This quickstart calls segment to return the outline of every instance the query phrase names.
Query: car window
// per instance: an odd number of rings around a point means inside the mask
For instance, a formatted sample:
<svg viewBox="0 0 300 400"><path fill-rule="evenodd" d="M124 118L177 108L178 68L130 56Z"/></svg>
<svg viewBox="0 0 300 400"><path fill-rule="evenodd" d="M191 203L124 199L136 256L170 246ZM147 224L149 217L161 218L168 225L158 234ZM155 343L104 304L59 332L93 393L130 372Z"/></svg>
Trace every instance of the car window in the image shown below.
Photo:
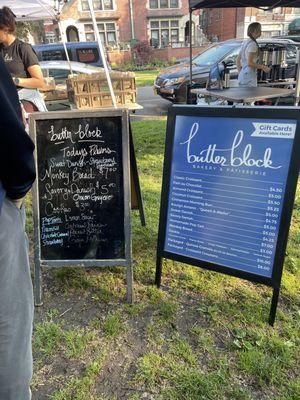
<svg viewBox="0 0 300 400"><path fill-rule="evenodd" d="M236 60L240 52L241 47L237 47L239 48L236 48L229 54L225 57L223 61L228 62L226 61L233 60L235 64L236 62Z"/></svg>
<svg viewBox="0 0 300 400"><path fill-rule="evenodd" d="M287 46L287 60L295 60L297 54L297 50L295 46Z"/></svg>
<svg viewBox="0 0 300 400"><path fill-rule="evenodd" d="M67 78L70 73L70 71L69 70L61 69L49 69L49 77L53 77L55 79L55 83L58 84L65 84ZM77 73L73 71L73 73L74 73L76 74Z"/></svg>
<svg viewBox="0 0 300 400"><path fill-rule="evenodd" d="M77 49L76 51L77 57L77 61L80 62L88 64L90 63L94 63L99 61L99 53L97 48L86 48L82 49Z"/></svg>
<svg viewBox="0 0 300 400"><path fill-rule="evenodd" d="M199 55L194 58L193 61L196 64L206 66L210 66L221 60L231 51L235 50L237 48L236 47L232 45L228 45L220 44L221 45L216 45L208 49ZM238 45L238 49L240 48Z"/></svg>
<svg viewBox="0 0 300 400"><path fill-rule="evenodd" d="M44 61L66 60L67 60L67 58L64 50L46 50L41 52L42 57L40 58ZM69 51L68 49L68 53L70 60L72 60L71 53L70 49Z"/></svg>
<svg viewBox="0 0 300 400"><path fill-rule="evenodd" d="M47 69L42 68L43 77L45 78L49 77L49 70Z"/></svg>

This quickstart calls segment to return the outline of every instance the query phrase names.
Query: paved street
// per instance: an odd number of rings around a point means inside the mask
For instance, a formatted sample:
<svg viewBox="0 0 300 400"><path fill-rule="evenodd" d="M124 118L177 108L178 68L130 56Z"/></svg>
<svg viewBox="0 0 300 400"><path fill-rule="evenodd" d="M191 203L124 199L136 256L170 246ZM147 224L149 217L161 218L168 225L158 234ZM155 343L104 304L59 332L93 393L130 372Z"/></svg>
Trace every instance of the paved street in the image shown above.
<svg viewBox="0 0 300 400"><path fill-rule="evenodd" d="M154 95L153 91L152 86L148 86L144 87L138 88L137 97L137 103L144 107L143 110L137 110L135 114L130 114L133 120L143 119L164 118L166 117L168 108L172 103L163 99L158 95Z"/></svg>
<svg viewBox="0 0 300 400"><path fill-rule="evenodd" d="M168 108L172 103L163 99L159 95L154 95L153 91L152 86L146 86L138 88L137 93L137 101L139 105L143 106L143 110L138 110L134 113L131 113L131 117L133 120L146 119L158 119L166 117ZM47 103L48 111L69 110L69 105L68 101L59 101L59 102Z"/></svg>

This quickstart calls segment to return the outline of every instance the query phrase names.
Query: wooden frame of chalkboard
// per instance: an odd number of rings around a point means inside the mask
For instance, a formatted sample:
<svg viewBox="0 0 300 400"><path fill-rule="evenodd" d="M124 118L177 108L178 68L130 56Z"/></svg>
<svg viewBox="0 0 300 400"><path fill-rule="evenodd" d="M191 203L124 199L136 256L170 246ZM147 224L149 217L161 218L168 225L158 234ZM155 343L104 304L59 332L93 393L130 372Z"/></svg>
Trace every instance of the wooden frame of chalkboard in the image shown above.
<svg viewBox="0 0 300 400"><path fill-rule="evenodd" d="M300 160L297 151L300 147L300 118L298 108L285 107L281 109L278 107L243 107L239 108L222 106L223 107L204 107L184 105L182 106L174 106L169 110L165 150L159 225L157 248L156 275L155 282L159 288L161 284L162 266L162 258L169 259L203 268L259 283L269 286L273 288L273 293L269 319L270 326L274 324L280 288L284 260L294 201L298 178L300 164ZM219 117L228 118L247 118L263 120L295 120L297 123L295 135L292 147L286 182L286 188L284 193L282 211L280 215L278 236L273 264L272 276L268 277L244 271L237 268L234 269L218 263L204 261L200 259L189 257L165 250L166 233L168 220L171 172L173 163L173 156L174 140L176 121L177 116L181 116L217 118Z"/></svg>
<svg viewBox="0 0 300 400"><path fill-rule="evenodd" d="M79 111L36 113L31 115L30 124L30 134L35 144L35 159L37 175L36 181L33 187L33 210L34 232L35 286L35 305L42 305L42 267L61 267L65 266L90 267L119 266L125 266L127 270L126 274L127 290L127 302L133 302L133 277L131 249L131 221L130 212L131 208L130 199L130 165L129 142L129 134L128 111L124 109L113 110L109 109L89 111ZM74 137L74 132L68 131L68 127L61 129L57 135L52 128L56 123L61 127L66 120L68 124L73 123L78 131L76 135L80 132L78 137L84 138L87 140L78 140L78 142L100 142L104 144L100 144L98 149L93 148L93 159L90 159L88 165L93 165L93 168L98 168L97 173L104 175L102 165L101 170L97 161L97 156L103 164L102 158L104 154L117 153L117 158L121 169L117 171L118 166L116 160L112 165L117 167L109 169L110 170L116 171L116 182L119 182L120 188L114 189L116 194L119 189L115 197L119 196L118 213L115 218L113 213L108 206L106 210L109 214L106 219L106 225L98 220L89 222L89 226L83 225L85 231L89 230L89 234L88 238L94 238L93 234L97 235L97 250L92 249L93 257L76 258L64 256L63 252L66 251L67 255L72 254L72 249L67 251L65 244L61 251L62 257L57 256L58 252L56 247L54 252L49 251L49 249L43 250L41 242L41 218L46 214L46 218L52 218L53 213L57 213L58 217L65 212L65 208L58 209L51 206L51 212L43 210L43 216L41 213L42 195L46 198L46 194L51 193L53 181L52 176L56 179L63 179L68 175L68 180L63 182L65 186L65 196L71 197L70 193L88 193L79 188L80 182L76 187L75 191L70 189L72 180L69 177L69 170L71 170L73 164L68 161L63 172L56 169L55 175L51 173L51 180L47 188L47 193L42 192L44 183L41 181L46 175L42 178L40 171L45 171L41 168L48 168L51 163L56 167L62 165L62 161L54 163L54 158L47 162L47 167L42 167L46 163L47 153L53 157L58 154L55 145L59 145L64 142L74 145L74 150L77 143ZM116 222L117 232L117 238L114 243L114 249L110 250L108 244L105 246L99 243L100 231L105 228L109 235L114 229L108 225L110 220ZM89 181L89 176L92 180L94 177L92 167L84 174L80 174L76 171L76 180L83 183L85 178L89 184L89 194L93 189L93 195L97 195L94 183ZM101 195L93 199L96 209L93 211L101 210L101 205L98 208L98 204L103 204L111 199ZM100 180L100 185L101 193L109 193L108 187L116 188L118 185L114 183L103 185ZM80 121L90 121L94 126L94 130L81 127ZM98 122L104 126L113 128L106 134L102 134L100 127L98 133ZM78 245L74 239L73 251L76 253L83 240L78 240ZM106 258L101 259L101 252L98 248L104 248L108 255ZM85 220L89 220L92 210L87 208L86 213ZM72 235L76 237L76 225L72 225ZM83 143L78 146L86 146L89 150L89 145L96 146L92 143ZM56 198L57 206L62 198L60 193ZM58 231L60 228L52 226L49 231ZM63 157L68 158L68 153L63 149ZM82 160L83 155L86 156L86 151L82 150L80 158ZM56 237L47 231L47 238ZM51 125L50 131L46 129L48 121ZM68 220L76 220L76 216L72 215ZM106 179L108 175L108 166L105 170ZM49 172L51 168L47 170L47 178L49 178ZM55 148L51 154L51 145ZM105 140L109 142L106 147L101 147L106 145ZM77 155L81 153L69 153L73 155ZM117 144L113 147L115 139ZM61 239L61 246L63 246L63 240ZM78 166L77 162L78 171L82 165ZM67 233L61 233L62 237ZM42 155L42 160L38 157ZM76 197L80 199L80 194ZM102 242L106 242L103 237ZM116 252L116 258L113 252ZM43 131L39 131L40 127ZM54 143L50 143L53 139ZM112 145L112 149L108 147ZM99 189L99 181L97 184ZM90 198L87 194L86 198ZM55 242L53 246L57 246Z"/></svg>

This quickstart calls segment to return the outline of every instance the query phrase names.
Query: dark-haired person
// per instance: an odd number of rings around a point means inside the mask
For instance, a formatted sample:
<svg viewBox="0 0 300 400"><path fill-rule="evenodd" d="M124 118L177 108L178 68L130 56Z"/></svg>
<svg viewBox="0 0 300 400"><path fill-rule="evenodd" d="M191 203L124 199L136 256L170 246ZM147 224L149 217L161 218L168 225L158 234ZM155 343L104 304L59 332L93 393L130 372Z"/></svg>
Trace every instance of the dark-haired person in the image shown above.
<svg viewBox="0 0 300 400"><path fill-rule="evenodd" d="M34 146L29 136L24 130L17 90L6 67L0 55L0 107L1 111L0 120L0 400L27 400L31 399L30 388L30 383L32 372L32 348L31 344L33 313L33 295L28 256L28 248L25 230L25 211L23 203L24 197L31 187L35 178L35 168L33 154Z"/></svg>
<svg viewBox="0 0 300 400"><path fill-rule="evenodd" d="M239 86L244 87L257 87L257 71L258 69L262 70L267 73L270 71L269 67L265 65L258 64L259 52L259 46L257 40L261 35L261 24L257 22L253 22L248 27L247 34L249 38L243 44L239 55L237 59L237 66L239 74L238 79Z"/></svg>
<svg viewBox="0 0 300 400"><path fill-rule="evenodd" d="M14 82L18 89L20 100L27 99L35 104L39 111L47 111L44 100L37 89L41 89L44 85L44 78L36 55L30 44L24 42L15 37L16 25L15 16L11 9L7 7L0 8L0 33L1 53L7 68L11 74Z"/></svg>

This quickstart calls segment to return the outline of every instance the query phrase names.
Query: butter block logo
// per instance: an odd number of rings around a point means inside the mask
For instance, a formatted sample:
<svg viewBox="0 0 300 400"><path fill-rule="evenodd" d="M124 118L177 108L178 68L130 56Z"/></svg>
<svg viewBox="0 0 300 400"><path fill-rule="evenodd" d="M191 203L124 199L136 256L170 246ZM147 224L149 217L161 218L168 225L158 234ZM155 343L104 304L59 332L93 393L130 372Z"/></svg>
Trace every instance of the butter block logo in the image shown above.
<svg viewBox="0 0 300 400"><path fill-rule="evenodd" d="M256 137L264 137L284 139L294 139L295 135L296 127L296 123L278 123L258 122L254 122L253 125L255 129L251 136Z"/></svg>

